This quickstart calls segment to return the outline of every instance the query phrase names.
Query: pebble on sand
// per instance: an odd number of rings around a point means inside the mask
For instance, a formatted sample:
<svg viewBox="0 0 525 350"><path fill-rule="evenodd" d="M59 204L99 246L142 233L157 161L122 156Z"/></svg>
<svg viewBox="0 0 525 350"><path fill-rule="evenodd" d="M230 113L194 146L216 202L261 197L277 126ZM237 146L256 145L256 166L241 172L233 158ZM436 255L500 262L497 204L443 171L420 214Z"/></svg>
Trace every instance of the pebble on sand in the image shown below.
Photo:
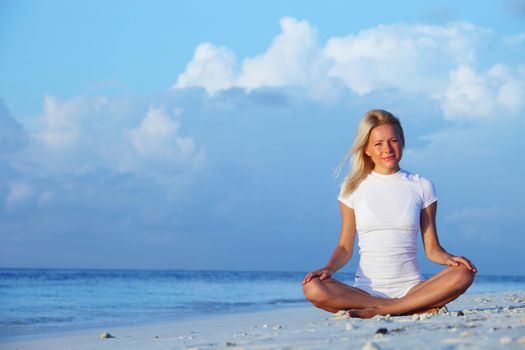
<svg viewBox="0 0 525 350"><path fill-rule="evenodd" d="M367 341L362 348L362 350L380 350L380 347L375 343L371 341Z"/></svg>
<svg viewBox="0 0 525 350"><path fill-rule="evenodd" d="M99 337L101 338L99 339L107 339L114 338L114 336L107 332L102 332Z"/></svg>
<svg viewBox="0 0 525 350"><path fill-rule="evenodd" d="M504 336L499 339L500 344L507 345L512 343L512 338L508 336Z"/></svg>
<svg viewBox="0 0 525 350"><path fill-rule="evenodd" d="M430 315L425 313L420 313L422 314L413 314L412 317L412 321L423 320L424 320L430 317Z"/></svg>
<svg viewBox="0 0 525 350"><path fill-rule="evenodd" d="M473 332L469 331L465 331L461 333L460 336L463 337L470 337L476 335Z"/></svg>
<svg viewBox="0 0 525 350"><path fill-rule="evenodd" d="M340 310L334 314L330 319L333 320L337 320L348 319L350 318L346 310Z"/></svg>
<svg viewBox="0 0 525 350"><path fill-rule="evenodd" d="M442 307L438 309L437 314L440 315L445 315L449 314L449 312L447 308L445 307L447 306L442 306Z"/></svg>
<svg viewBox="0 0 525 350"><path fill-rule="evenodd" d="M388 332L387 328L380 328L378 329L377 329L375 333L378 334L383 334L383 335L388 333Z"/></svg>

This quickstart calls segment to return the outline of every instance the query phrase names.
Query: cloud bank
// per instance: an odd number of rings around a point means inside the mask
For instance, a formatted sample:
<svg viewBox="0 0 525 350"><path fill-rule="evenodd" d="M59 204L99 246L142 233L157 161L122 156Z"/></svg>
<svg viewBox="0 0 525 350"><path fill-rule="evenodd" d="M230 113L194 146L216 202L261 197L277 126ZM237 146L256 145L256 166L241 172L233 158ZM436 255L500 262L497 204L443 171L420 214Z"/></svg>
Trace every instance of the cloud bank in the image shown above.
<svg viewBox="0 0 525 350"><path fill-rule="evenodd" d="M429 96L440 104L445 118L454 119L490 118L494 113L516 115L523 109L523 98L525 94L525 65L508 65L502 62L492 62L486 66L482 62L489 43L508 45L509 39L500 37L491 31L463 21L452 22L445 25L401 24L382 25L342 37L331 37L324 43L319 42L316 29L307 22L287 17L280 20L281 31L265 52L253 57L246 57L239 63L234 52L226 47L218 47L210 43L203 43L196 48L194 56L184 72L180 74L173 88L202 87L210 94L235 87L249 90L268 87L301 87L312 88L334 78L360 96L376 91L395 90L402 94L417 94Z"/></svg>
<svg viewBox="0 0 525 350"><path fill-rule="evenodd" d="M202 42L170 91L146 97L75 97L45 96L41 113L21 122L12 117L7 107L0 103L0 211L0 264L7 266L39 266L286 270L306 270L323 265L338 239L339 221L336 198L340 179L334 180L331 173L350 145L358 119L367 109L380 107L395 112L403 121L408 141L402 165L435 181L440 201L439 231L441 241L454 253L470 256L484 273L499 273L509 266L518 266L521 214L525 169L516 151L523 148L525 72L522 64L487 54L488 45L523 53L523 41L509 39L467 22L452 22L445 25L398 24L382 25L319 42L317 29L306 22L287 17L280 20L281 30L266 50L252 57L239 58L232 49ZM489 252L503 256L496 263L482 259ZM435 268L424 263L425 272Z"/></svg>

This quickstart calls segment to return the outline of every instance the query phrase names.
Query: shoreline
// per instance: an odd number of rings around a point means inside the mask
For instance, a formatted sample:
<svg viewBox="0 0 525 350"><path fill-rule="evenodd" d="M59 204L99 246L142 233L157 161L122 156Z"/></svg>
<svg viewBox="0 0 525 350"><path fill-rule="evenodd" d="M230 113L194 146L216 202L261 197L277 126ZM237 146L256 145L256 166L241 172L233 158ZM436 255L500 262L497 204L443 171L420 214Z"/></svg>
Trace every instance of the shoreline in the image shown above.
<svg viewBox="0 0 525 350"><path fill-rule="evenodd" d="M277 306L269 306L259 305L253 306L254 310L242 309L216 312L208 314L185 314L174 319L170 320L157 320L137 322L125 322L114 325L107 325L103 324L73 327L69 330L65 330L37 331L25 334L17 334L10 336L0 335L0 350L3 343L31 340L38 340L46 338L52 338L96 331L103 329L121 329L151 327L169 325L197 321L203 321L218 318L241 316L245 314L255 314L279 311L302 309L307 309L311 307L311 303L306 302L300 305L284 304Z"/></svg>
<svg viewBox="0 0 525 350"><path fill-rule="evenodd" d="M241 313L198 315L194 318L156 324L109 327L97 327L58 334L48 334L32 339L0 339L1 349L16 349L23 350L49 348L56 349L92 349L104 347L110 349L179 349L248 348L252 349L293 348L319 349L324 348L360 348L366 345L382 349L415 348L446 349L471 346L477 348L488 349L511 345L525 349L525 289L504 292L463 295L447 305L449 313L441 315L404 316L390 317L381 316L366 320L356 319L332 319L333 314L308 306L297 306ZM108 332L116 338L99 339L100 332Z"/></svg>

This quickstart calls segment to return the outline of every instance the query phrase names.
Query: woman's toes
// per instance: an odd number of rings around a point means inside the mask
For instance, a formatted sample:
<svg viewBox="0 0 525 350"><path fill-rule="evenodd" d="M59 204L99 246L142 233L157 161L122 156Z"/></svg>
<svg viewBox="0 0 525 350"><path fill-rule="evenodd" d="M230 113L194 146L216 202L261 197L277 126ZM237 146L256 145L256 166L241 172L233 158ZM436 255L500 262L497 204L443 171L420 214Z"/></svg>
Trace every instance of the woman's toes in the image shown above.
<svg viewBox="0 0 525 350"><path fill-rule="evenodd" d="M355 318L371 318L377 315L377 309L371 308L367 308L369 309L353 309L347 310L348 317L349 316Z"/></svg>

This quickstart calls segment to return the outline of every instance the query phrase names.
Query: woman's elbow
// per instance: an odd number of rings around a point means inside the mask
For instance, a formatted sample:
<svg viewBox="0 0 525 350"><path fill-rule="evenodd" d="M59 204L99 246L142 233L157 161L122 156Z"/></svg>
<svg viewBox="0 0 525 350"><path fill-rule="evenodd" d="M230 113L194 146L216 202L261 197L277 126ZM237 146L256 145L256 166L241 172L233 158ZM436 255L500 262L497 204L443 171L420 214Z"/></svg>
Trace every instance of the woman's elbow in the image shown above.
<svg viewBox="0 0 525 350"><path fill-rule="evenodd" d="M343 257L346 264L352 257L352 250L348 249L350 248L343 247Z"/></svg>

